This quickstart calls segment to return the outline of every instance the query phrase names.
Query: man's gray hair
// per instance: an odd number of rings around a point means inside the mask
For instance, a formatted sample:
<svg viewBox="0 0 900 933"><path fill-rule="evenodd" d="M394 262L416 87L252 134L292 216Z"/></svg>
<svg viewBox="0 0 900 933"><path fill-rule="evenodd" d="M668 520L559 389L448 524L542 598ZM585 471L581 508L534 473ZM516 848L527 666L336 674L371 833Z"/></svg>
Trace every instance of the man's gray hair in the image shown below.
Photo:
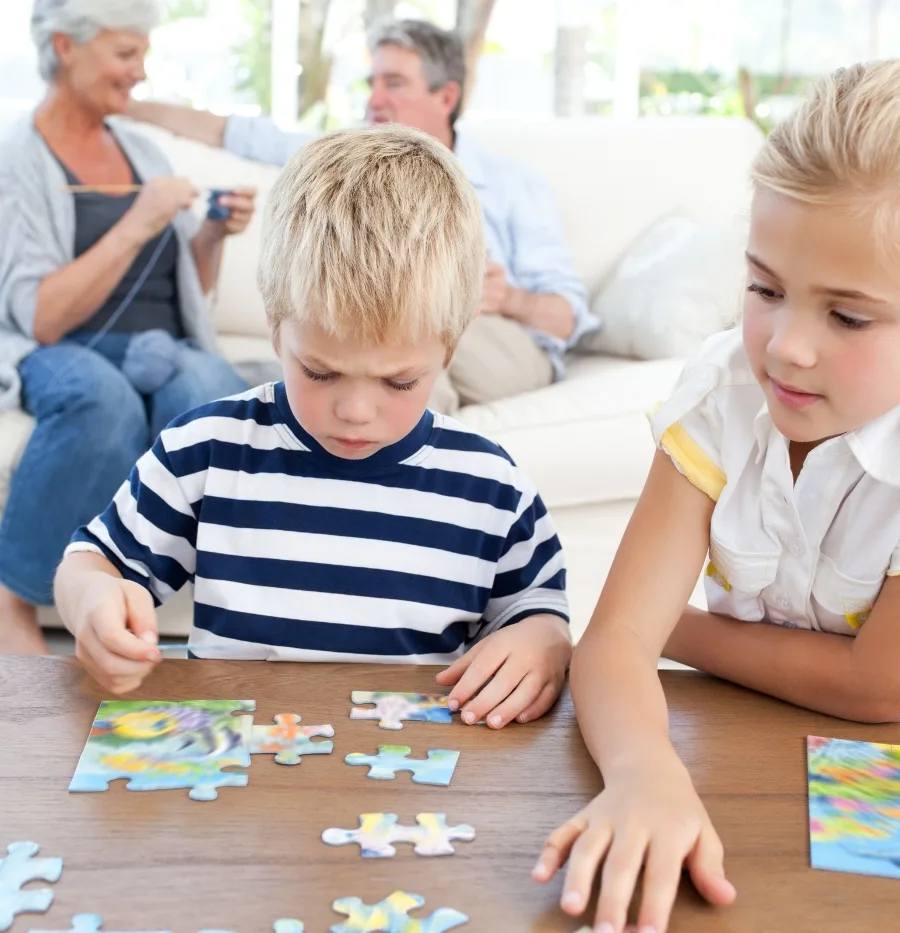
<svg viewBox="0 0 900 933"><path fill-rule="evenodd" d="M34 0L31 21L31 34L38 53L38 61L41 77L50 82L54 78L59 66L59 61L53 46L53 34L58 33L69 35L77 45L87 43L103 30L124 30L147 36L162 18L160 0Z"/></svg>
<svg viewBox="0 0 900 933"><path fill-rule="evenodd" d="M369 48L373 51L383 44L392 44L416 52L420 55L429 90L436 91L452 80L460 86L460 99L450 117L451 128L456 121L461 111L466 79L466 60L463 40L457 32L442 29L427 21L411 19L382 22L375 25L368 35Z"/></svg>

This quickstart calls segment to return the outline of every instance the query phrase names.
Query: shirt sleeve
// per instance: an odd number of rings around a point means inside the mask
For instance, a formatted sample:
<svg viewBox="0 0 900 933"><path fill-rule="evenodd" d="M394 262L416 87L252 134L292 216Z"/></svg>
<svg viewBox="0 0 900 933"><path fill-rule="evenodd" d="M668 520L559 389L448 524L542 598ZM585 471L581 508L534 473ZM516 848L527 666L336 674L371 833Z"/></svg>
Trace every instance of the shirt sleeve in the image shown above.
<svg viewBox="0 0 900 933"><path fill-rule="evenodd" d="M524 172L516 182L511 223L513 250L509 270L512 284L528 292L560 295L568 301L574 311L574 326L571 336L563 343L566 349L573 348L585 334L599 327L600 321L588 311L585 287L574 267L566 243L560 214L553 194L542 179L530 172Z"/></svg>
<svg viewBox="0 0 900 933"><path fill-rule="evenodd" d="M732 331L708 339L695 356L686 364L670 398L649 416L654 441L658 448L668 454L678 470L695 486L709 496L713 501L717 501L726 481L721 451L722 445L723 423L715 392L722 380L721 344L733 341Z"/></svg>
<svg viewBox="0 0 900 933"><path fill-rule="evenodd" d="M299 148L315 137L311 133L292 133L281 130L270 118L230 116L227 120L223 138L223 147L233 154L246 159L280 167L285 165Z"/></svg>
<svg viewBox="0 0 900 933"><path fill-rule="evenodd" d="M497 564L493 585L481 626L472 641L478 641L497 630L537 614L553 614L570 621L566 588L566 571L563 551L547 509L535 490L527 481L514 520L509 530L500 559Z"/></svg>
<svg viewBox="0 0 900 933"><path fill-rule="evenodd" d="M0 317L7 320L27 338L33 338L37 291L44 278L58 270L66 261L56 245L56 237L46 211L35 210L34 205L30 205L13 190L0 189L0 215L6 219L5 230L0 236Z"/></svg>
<svg viewBox="0 0 900 933"><path fill-rule="evenodd" d="M195 576L197 517L186 495L180 478L164 445L164 432L149 451L142 456L105 511L75 532L65 554L85 551L99 553L111 562L123 577L144 587L150 592L157 606L165 602ZM197 464L185 462L184 467L193 479L197 474Z"/></svg>

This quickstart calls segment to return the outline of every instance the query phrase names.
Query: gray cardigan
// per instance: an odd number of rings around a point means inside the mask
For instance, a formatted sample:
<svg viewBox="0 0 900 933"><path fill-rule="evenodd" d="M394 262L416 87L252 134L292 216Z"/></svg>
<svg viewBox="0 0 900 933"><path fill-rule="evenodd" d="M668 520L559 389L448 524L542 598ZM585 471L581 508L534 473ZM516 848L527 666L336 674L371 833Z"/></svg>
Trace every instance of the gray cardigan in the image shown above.
<svg viewBox="0 0 900 933"><path fill-rule="evenodd" d="M33 115L29 113L10 127L0 139L0 410L20 408L21 387L17 364L38 346L32 335L37 291L41 280L72 261L75 230L74 197L64 189L68 180L33 124ZM198 220L190 211L183 211L173 220L178 246L177 281L180 310L185 333L208 352L217 352L217 343L189 244L198 229ZM172 174L172 167L158 146L120 121L112 121L118 141L142 179Z"/></svg>

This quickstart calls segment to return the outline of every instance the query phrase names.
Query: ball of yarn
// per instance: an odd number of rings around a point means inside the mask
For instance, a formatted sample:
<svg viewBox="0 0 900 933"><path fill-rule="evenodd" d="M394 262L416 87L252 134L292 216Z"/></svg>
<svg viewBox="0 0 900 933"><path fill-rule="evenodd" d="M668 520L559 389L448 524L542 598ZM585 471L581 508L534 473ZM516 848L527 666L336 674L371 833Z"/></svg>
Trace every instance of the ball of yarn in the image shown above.
<svg viewBox="0 0 900 933"><path fill-rule="evenodd" d="M166 331L158 330L148 330L134 335L129 342L122 366L122 371L140 394L149 396L171 380L178 370L178 345L174 337Z"/></svg>

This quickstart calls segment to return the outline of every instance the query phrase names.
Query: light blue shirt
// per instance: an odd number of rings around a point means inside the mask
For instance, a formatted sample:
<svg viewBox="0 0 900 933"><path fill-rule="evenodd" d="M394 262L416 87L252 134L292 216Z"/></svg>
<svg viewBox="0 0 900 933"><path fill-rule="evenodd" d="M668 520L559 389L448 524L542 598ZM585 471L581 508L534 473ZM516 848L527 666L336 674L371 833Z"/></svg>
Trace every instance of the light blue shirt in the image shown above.
<svg viewBox="0 0 900 933"><path fill-rule="evenodd" d="M532 338L548 354L557 380L565 375L564 355L586 334L598 328L601 322L588 311L584 286L574 268L566 245L559 213L553 195L538 175L519 163L483 150L462 131L457 131L455 153L481 201L485 220L485 240L489 258L505 266L510 284L529 292L558 294L569 302L574 312L574 329L567 341L529 328ZM223 144L225 148L238 156L273 165L283 166L298 148L315 137L309 134L283 132L270 119L231 116L227 121Z"/></svg>

